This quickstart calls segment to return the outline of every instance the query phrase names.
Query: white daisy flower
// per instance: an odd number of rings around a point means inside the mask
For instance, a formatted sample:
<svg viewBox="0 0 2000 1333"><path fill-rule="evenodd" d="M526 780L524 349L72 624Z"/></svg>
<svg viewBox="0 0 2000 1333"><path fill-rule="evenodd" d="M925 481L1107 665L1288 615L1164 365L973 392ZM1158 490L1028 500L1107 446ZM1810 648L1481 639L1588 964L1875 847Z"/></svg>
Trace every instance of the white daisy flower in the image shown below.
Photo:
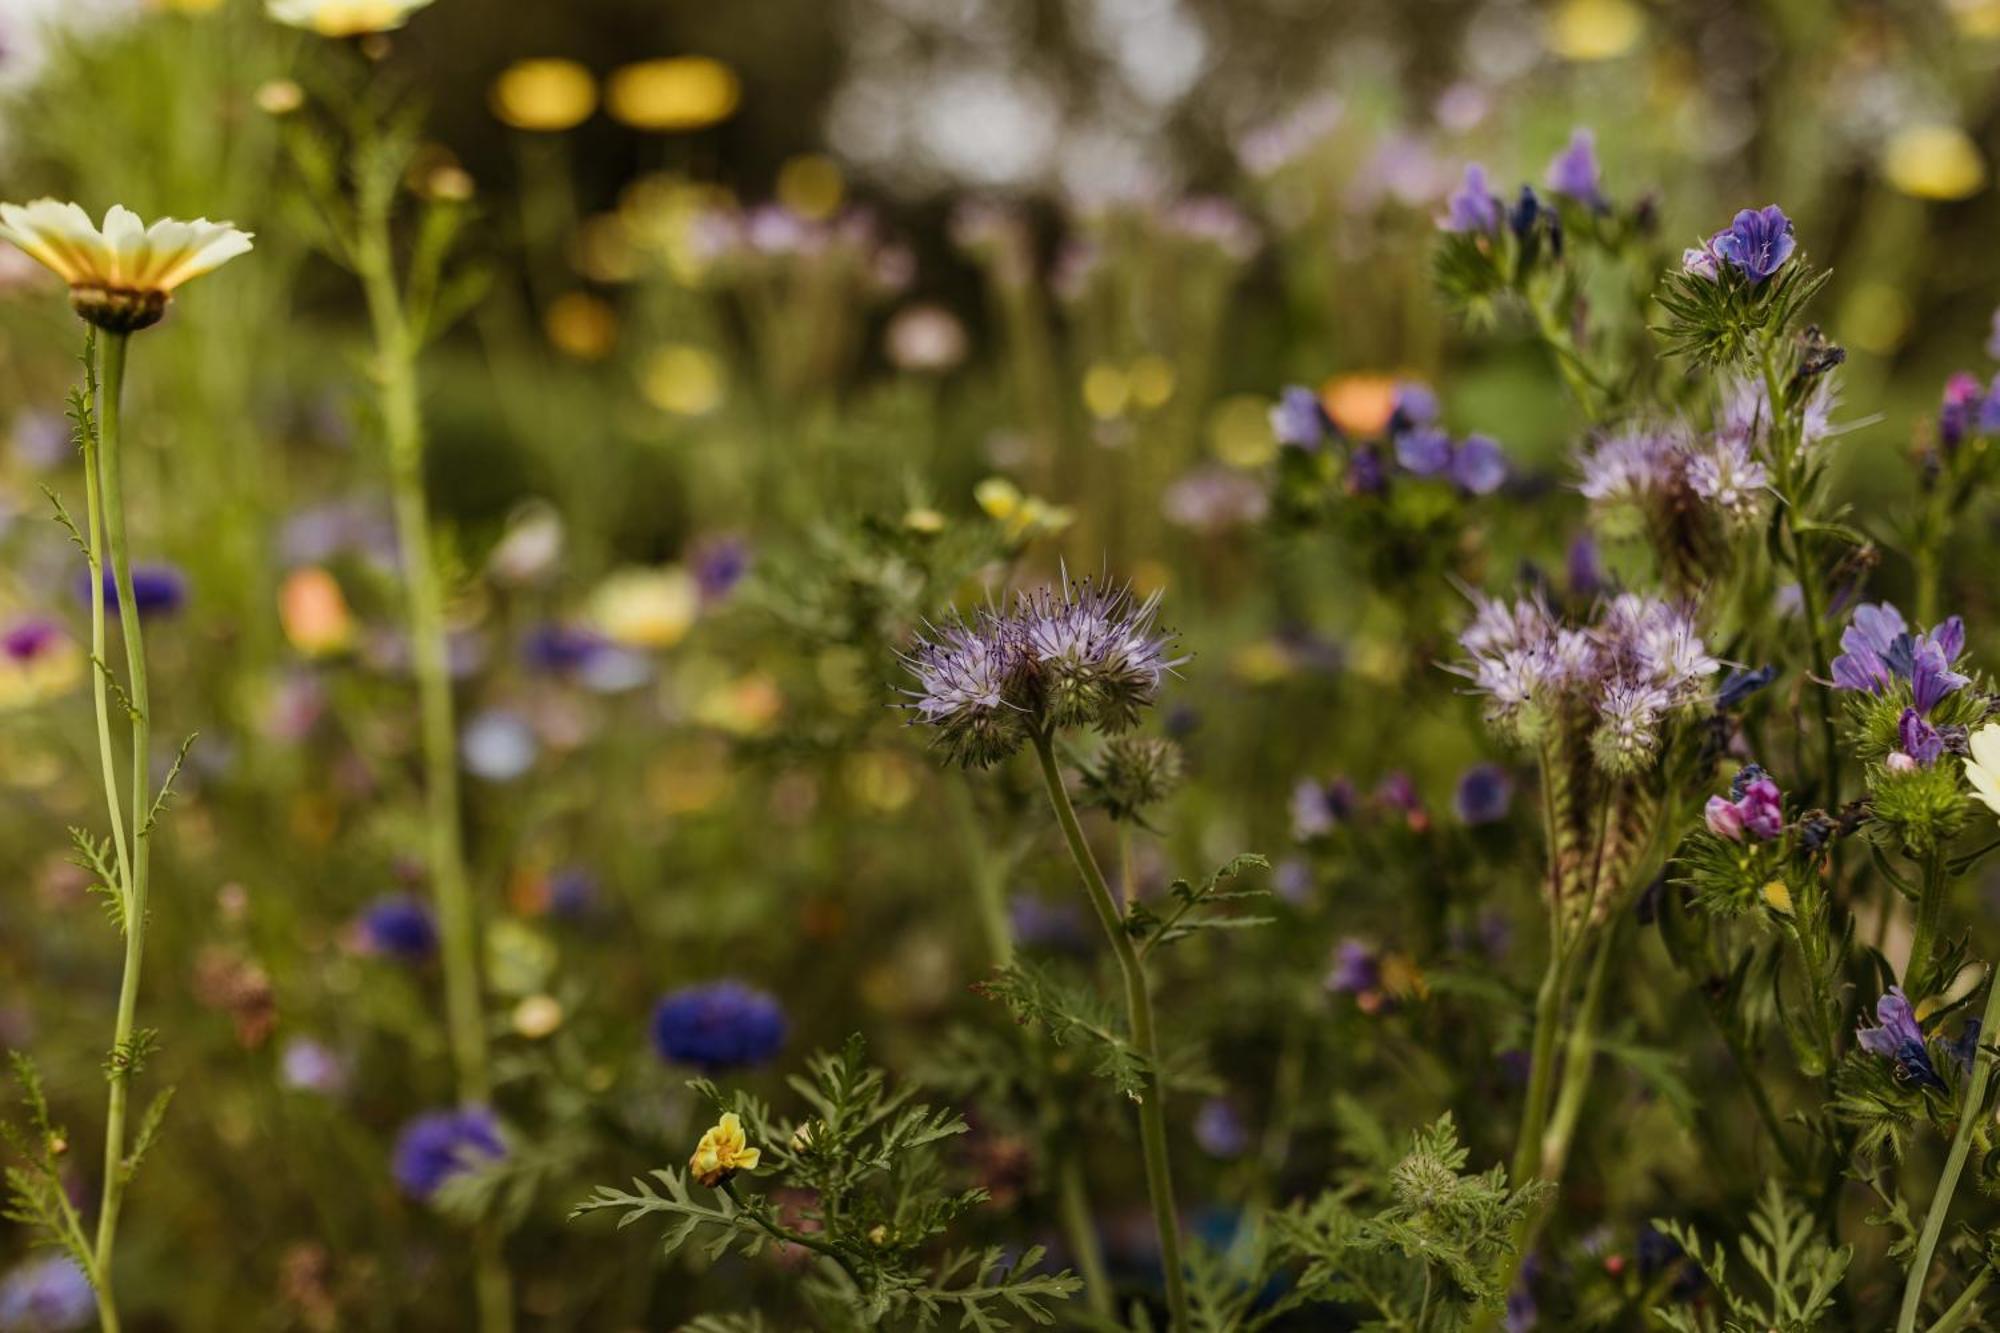
<svg viewBox="0 0 2000 1333"><path fill-rule="evenodd" d="M352 37L389 31L403 27L411 14L429 5L433 0L267 0L267 13L273 20L292 26L311 30L325 37Z"/></svg>
<svg viewBox="0 0 2000 1333"><path fill-rule="evenodd" d="M163 219L147 227L136 214L119 205L108 210L101 230L79 205L46 198L24 205L0 204L0 236L59 275L71 288L71 303L81 317L110 331L126 333L158 323L177 287L252 249L252 236L228 223Z"/></svg>
<svg viewBox="0 0 2000 1333"><path fill-rule="evenodd" d="M1989 724L1970 734L1969 741L1970 756L1963 761L1963 769L1974 796L1997 814L2000 814L2000 724Z"/></svg>

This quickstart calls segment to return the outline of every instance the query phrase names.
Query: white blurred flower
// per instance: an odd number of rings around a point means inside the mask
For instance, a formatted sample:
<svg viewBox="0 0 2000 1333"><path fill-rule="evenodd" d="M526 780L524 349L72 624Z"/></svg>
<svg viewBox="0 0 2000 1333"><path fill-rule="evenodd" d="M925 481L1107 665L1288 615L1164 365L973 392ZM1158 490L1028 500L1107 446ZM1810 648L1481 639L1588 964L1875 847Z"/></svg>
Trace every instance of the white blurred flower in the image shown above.
<svg viewBox="0 0 2000 1333"><path fill-rule="evenodd" d="M350 37L401 29L412 13L429 5L433 0L267 0L267 14L274 20L291 26L308 29L328 37Z"/></svg>
<svg viewBox="0 0 2000 1333"><path fill-rule="evenodd" d="M2000 724L1989 724L1970 734L1969 741L1970 756L1963 761L1963 769L1975 797L1996 813L2000 815Z"/></svg>

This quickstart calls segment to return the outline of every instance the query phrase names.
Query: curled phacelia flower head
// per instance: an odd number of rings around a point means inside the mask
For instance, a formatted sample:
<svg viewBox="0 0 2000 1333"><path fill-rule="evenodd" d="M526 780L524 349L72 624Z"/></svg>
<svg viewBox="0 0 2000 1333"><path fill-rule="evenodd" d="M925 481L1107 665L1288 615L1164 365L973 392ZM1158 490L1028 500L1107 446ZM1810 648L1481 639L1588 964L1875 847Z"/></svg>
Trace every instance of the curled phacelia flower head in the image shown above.
<svg viewBox="0 0 2000 1333"><path fill-rule="evenodd" d="M690 1160L690 1170L696 1181L705 1187L716 1188L740 1171L756 1170L761 1158L761 1149L750 1146L739 1117L734 1111L721 1114L717 1123L703 1134Z"/></svg>
<svg viewBox="0 0 2000 1333"><path fill-rule="evenodd" d="M1712 700L1711 679L1718 668L1687 613L1660 601L1625 593L1604 604L1592 625L1561 624L1539 597L1531 595L1512 603L1478 598L1473 622L1459 639L1470 658L1457 668L1487 700L1487 719L1501 734L1522 742L1540 739L1553 727L1581 728L1599 768L1615 776L1635 773L1657 755L1668 723Z"/></svg>
<svg viewBox="0 0 2000 1333"><path fill-rule="evenodd" d="M1174 655L1173 635L1156 627L1158 596L1137 599L1128 587L1067 580L1060 585L1017 595L1007 608L986 607L969 618L934 627L904 658L917 686L907 691L912 720L932 727L940 745L953 761L967 767L985 767L1012 754L1033 735L1071 727L1092 727L1107 734L1130 730L1142 709L1154 703L1165 679L1186 658Z"/></svg>
<svg viewBox="0 0 2000 1333"><path fill-rule="evenodd" d="M1182 748L1171 739L1129 736L1111 739L1097 761L1085 770L1085 788L1092 802L1105 808L1114 818L1134 819L1142 809L1167 798L1178 788L1184 776L1185 766Z"/></svg>

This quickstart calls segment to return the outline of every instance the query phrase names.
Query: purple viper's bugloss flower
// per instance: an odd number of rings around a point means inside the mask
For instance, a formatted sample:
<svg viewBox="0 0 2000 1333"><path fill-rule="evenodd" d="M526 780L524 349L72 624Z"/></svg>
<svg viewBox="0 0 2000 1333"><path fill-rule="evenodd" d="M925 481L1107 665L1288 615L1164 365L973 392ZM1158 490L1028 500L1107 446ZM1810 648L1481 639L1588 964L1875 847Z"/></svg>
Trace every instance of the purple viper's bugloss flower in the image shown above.
<svg viewBox="0 0 2000 1333"><path fill-rule="evenodd" d="M1454 448L1448 469L1449 478L1463 491L1472 495L1487 495L1497 490L1506 481L1507 467L1505 456L1497 442L1486 436L1475 434L1467 437Z"/></svg>
<svg viewBox="0 0 2000 1333"><path fill-rule="evenodd" d="M1716 702L1719 710L1726 711L1734 709L1750 697L1771 683L1778 675L1778 669L1773 663L1754 670L1736 670L1726 677L1718 693Z"/></svg>
<svg viewBox="0 0 2000 1333"><path fill-rule="evenodd" d="M1438 225L1445 231L1460 234L1498 235L1504 221L1505 206L1488 188L1484 167L1474 162L1466 166L1462 184L1447 200L1447 212Z"/></svg>
<svg viewBox="0 0 2000 1333"><path fill-rule="evenodd" d="M1353 784L1347 778L1338 778L1328 783L1322 783L1310 778L1303 778L1295 785L1290 802L1292 830L1295 839L1302 842L1325 836L1352 815L1356 801Z"/></svg>
<svg viewBox="0 0 2000 1333"><path fill-rule="evenodd" d="M1598 210L1605 208L1607 203L1602 191L1601 168L1596 154L1594 133L1585 127L1574 130L1568 143L1552 160L1546 174L1546 184L1553 193Z"/></svg>
<svg viewBox="0 0 2000 1333"><path fill-rule="evenodd" d="M185 575L176 567L161 563L134 565L130 572L135 604L141 616L148 618L174 614L185 605L188 595L188 583ZM116 613L121 605L114 572L108 568L103 571L104 598L107 614ZM87 570L79 574L76 583L77 598L87 607L91 602L90 576Z"/></svg>
<svg viewBox="0 0 2000 1333"><path fill-rule="evenodd" d="M1878 1001L1876 1009L1877 1026L1858 1029L1856 1036L1861 1048L1873 1055L1893 1061L1898 1078L1941 1092L1947 1091L1931 1060L1923 1032L1901 987L1893 986Z"/></svg>
<svg viewBox="0 0 2000 1333"><path fill-rule="evenodd" d="M1496 763L1484 762L1468 767L1460 777L1454 791L1453 810L1460 822L1473 827L1495 823L1507 818L1513 795L1513 778L1506 768Z"/></svg>
<svg viewBox="0 0 2000 1333"><path fill-rule="evenodd" d="M1745 823L1741 810L1735 802L1719 795L1709 797L1704 810L1705 823L1709 831L1718 838L1733 842L1743 842Z"/></svg>
<svg viewBox="0 0 2000 1333"><path fill-rule="evenodd" d="M1759 209L1745 209L1738 212L1729 227L1710 238L1708 248L1718 259L1731 265L1756 287L1777 272L1793 254L1796 244L1792 223L1776 204Z"/></svg>
<svg viewBox="0 0 2000 1333"><path fill-rule="evenodd" d="M710 1073L762 1064L774 1056L787 1038L788 1021L776 997L736 981L727 980L679 989L663 997L654 1008L650 1029L652 1044L662 1060L688 1065Z"/></svg>
<svg viewBox="0 0 2000 1333"><path fill-rule="evenodd" d="M1387 428L1389 434L1395 436L1413 428L1434 424L1439 414L1439 403L1434 390L1422 381L1402 378L1395 383L1392 396L1392 408Z"/></svg>
<svg viewBox="0 0 2000 1333"><path fill-rule="evenodd" d="M722 601L735 591L749 571L752 563L751 548L744 538L729 533L705 538L696 544L689 557L689 563L703 602L711 604Z"/></svg>
<svg viewBox="0 0 2000 1333"><path fill-rule="evenodd" d="M1945 751L1945 742L1939 731L1929 723L1917 708L1905 708L1900 716L1898 731L1899 735L1900 753L1908 757L1916 768L1928 768L1934 765Z"/></svg>
<svg viewBox="0 0 2000 1333"><path fill-rule="evenodd" d="M1750 836L1760 840L1771 840L1781 836L1783 829L1782 794L1776 783L1767 776L1759 776L1744 786L1736 804L1742 815L1744 829Z"/></svg>
<svg viewBox="0 0 2000 1333"><path fill-rule="evenodd" d="M410 1119L399 1132L392 1156L392 1174L404 1191L418 1200L429 1200L451 1178L507 1155L493 1112L481 1106L427 1112Z"/></svg>
<svg viewBox="0 0 2000 1333"><path fill-rule="evenodd" d="M1913 634L1896 606L1884 603L1858 606L1841 638L1842 654L1831 664L1835 688L1879 694L1896 680L1908 682L1916 711L1926 716L1937 703L1970 682L1968 677L1951 668L1964 649L1965 633L1962 618L1951 616L1922 634Z"/></svg>
<svg viewBox="0 0 2000 1333"><path fill-rule="evenodd" d="M1354 450L1348 461L1344 484L1345 489L1351 496L1378 496L1386 489L1388 477L1383 454L1376 445L1364 445Z"/></svg>
<svg viewBox="0 0 2000 1333"><path fill-rule="evenodd" d="M95 1294L83 1269L67 1255L50 1253L26 1259L0 1279L0 1329L25 1333L67 1333L92 1326L96 1311Z"/></svg>
<svg viewBox="0 0 2000 1333"><path fill-rule="evenodd" d="M1231 1160L1242 1156L1251 1146L1250 1132L1239 1107L1230 1099L1223 1097L1210 1097L1203 1101L1195 1116L1193 1131L1197 1143L1208 1156L1223 1160Z"/></svg>
<svg viewBox="0 0 2000 1333"><path fill-rule="evenodd" d="M1346 937L1336 947L1332 964L1324 980L1324 987L1332 993L1357 995L1378 989L1382 983L1378 954L1373 946L1356 937Z"/></svg>
<svg viewBox="0 0 2000 1333"><path fill-rule="evenodd" d="M1270 409L1269 418L1273 436L1280 445L1315 452L1335 433L1334 425L1318 395L1311 388L1291 384L1283 389L1276 404Z"/></svg>
<svg viewBox="0 0 2000 1333"><path fill-rule="evenodd" d="M1423 427L1400 434L1393 443L1398 465L1412 475L1426 478L1443 476L1451 466L1453 447L1447 433L1433 427Z"/></svg>
<svg viewBox="0 0 2000 1333"><path fill-rule="evenodd" d="M406 962L423 962L435 956L439 941L437 926L430 908L425 902L411 895L393 894L378 898L363 911L358 923L362 941L369 952Z"/></svg>

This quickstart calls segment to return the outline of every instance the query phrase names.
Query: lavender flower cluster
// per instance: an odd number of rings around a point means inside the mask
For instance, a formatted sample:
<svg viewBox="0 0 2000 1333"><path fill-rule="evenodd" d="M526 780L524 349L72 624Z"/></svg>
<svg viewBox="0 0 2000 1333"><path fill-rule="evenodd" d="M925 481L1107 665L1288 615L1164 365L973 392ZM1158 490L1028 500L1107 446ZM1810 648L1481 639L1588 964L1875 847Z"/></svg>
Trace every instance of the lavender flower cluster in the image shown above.
<svg viewBox="0 0 2000 1333"><path fill-rule="evenodd" d="M1527 742L1542 739L1552 727L1577 725L1587 737L1596 763L1609 774L1630 774L1657 755L1668 723L1711 699L1711 680L1718 667L1688 614L1662 601L1623 593L1604 604L1594 624L1578 627L1561 623L1537 595L1513 601L1479 598L1474 620L1459 639L1470 660L1459 668L1488 700L1488 720L1503 733Z"/></svg>
<svg viewBox="0 0 2000 1333"><path fill-rule="evenodd" d="M1508 476L1507 460L1496 440L1475 433L1455 442L1437 423L1439 412L1436 394L1422 382L1406 380L1397 383L1383 441L1355 443L1349 456L1348 489L1357 494L1379 494L1387 487L1389 457L1402 472L1416 478L1447 480L1465 494L1486 495L1498 490ZM1282 446L1313 452L1343 437L1317 394L1307 386L1293 385L1284 389L1270 416L1274 436Z"/></svg>
<svg viewBox="0 0 2000 1333"><path fill-rule="evenodd" d="M1142 708L1153 703L1166 676L1186 658L1173 655L1174 635L1157 627L1158 595L1137 599L1129 587L1066 580L1058 587L1017 594L1008 608L985 607L968 618L935 627L904 658L917 686L907 691L912 721L933 727L939 744L955 763L984 768L1012 754L1033 736L1080 725L1112 734L1130 729Z"/></svg>

